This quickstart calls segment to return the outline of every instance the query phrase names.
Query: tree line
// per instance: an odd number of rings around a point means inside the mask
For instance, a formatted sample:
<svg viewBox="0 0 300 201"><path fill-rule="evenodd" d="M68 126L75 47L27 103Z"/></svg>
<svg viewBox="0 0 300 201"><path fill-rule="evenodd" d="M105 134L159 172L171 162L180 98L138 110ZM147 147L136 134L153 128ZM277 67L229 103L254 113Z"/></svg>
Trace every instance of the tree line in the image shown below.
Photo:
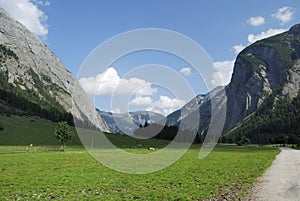
<svg viewBox="0 0 300 201"><path fill-rule="evenodd" d="M154 124L156 123L151 124L145 123L145 125L140 125L138 129L135 130L134 134L135 136L148 139L149 138L153 138L166 140L170 141L174 140L178 142L192 142L195 144L201 143L203 140L198 133L195 133L189 130L183 130L178 127L179 126L173 125L166 125Z"/></svg>
<svg viewBox="0 0 300 201"><path fill-rule="evenodd" d="M283 96L279 97L274 93L267 97L259 109L251 116L247 119L242 122L235 130L224 135L220 140L222 142L234 142L240 144L252 143L263 144L268 144L272 143L281 144L289 143L290 144L294 144L300 146L300 95L297 95L297 97L291 100L288 96Z"/></svg>

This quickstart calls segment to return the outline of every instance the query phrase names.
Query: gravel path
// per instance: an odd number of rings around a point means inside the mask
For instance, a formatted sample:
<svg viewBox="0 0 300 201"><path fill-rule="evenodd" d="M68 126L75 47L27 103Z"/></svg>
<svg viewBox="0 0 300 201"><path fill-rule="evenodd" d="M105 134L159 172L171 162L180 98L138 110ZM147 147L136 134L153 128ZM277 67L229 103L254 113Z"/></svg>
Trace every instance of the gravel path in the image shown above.
<svg viewBox="0 0 300 201"><path fill-rule="evenodd" d="M281 152L276 158L271 166L258 180L257 184L253 190L252 199L250 200L267 201L300 201L300 150L296 150L288 148L280 148Z"/></svg>

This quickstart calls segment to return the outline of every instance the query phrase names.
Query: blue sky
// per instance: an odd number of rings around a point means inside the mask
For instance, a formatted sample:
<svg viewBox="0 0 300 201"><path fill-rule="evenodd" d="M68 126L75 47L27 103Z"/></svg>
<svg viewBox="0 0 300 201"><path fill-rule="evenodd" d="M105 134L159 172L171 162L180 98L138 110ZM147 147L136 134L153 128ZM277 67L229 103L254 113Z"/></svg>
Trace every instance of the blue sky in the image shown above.
<svg viewBox="0 0 300 201"><path fill-rule="evenodd" d="M233 64L238 52L244 47L259 39L287 30L293 25L299 22L300 5L299 1L283 0L285 1L272 0L261 1L257 0L248 1L216 0L206 1L196 0L192 1L158 0L147 1L143 0L80 0L76 1L66 0L51 0L47 1L35 0L0 0L0 6L40 37L72 73L77 76L80 71L80 67L92 50L105 41L118 34L135 29L148 28L159 28L171 30L182 34L197 42L207 53L213 61L219 73L218 79L214 80L215 85L228 84L232 72ZM102 86L118 84L127 73L138 66L156 63L170 67L180 75L191 85L194 95L207 92L205 85L200 77L196 75L193 67L181 59L167 54L149 51L132 54L115 62L107 72L103 70L98 72L103 77L107 77L109 81ZM180 99L162 86L155 86L148 81L143 79L133 80L128 77L122 80L135 85L142 84L149 93L132 94L127 102L131 110L137 110L146 109L166 114L177 109L193 97L188 94L184 99ZM112 107L111 100L112 93L107 91L109 87L98 93L95 104L102 110L113 111L123 110L117 107ZM92 78L96 79L96 74L87 82L80 82L87 85L92 83Z"/></svg>

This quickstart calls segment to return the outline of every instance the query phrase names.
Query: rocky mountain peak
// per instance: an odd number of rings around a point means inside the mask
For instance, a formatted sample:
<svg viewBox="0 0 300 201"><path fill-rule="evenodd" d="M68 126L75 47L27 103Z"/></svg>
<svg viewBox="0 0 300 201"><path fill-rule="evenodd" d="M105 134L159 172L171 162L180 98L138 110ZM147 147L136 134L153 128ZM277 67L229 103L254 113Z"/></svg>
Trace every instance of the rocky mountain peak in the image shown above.
<svg viewBox="0 0 300 201"><path fill-rule="evenodd" d="M9 96L11 91L15 91L16 95L26 102L26 108L21 108L29 113L28 105L32 107L36 106L38 112L45 111L58 113L61 112L63 117L63 111L70 113L78 120L83 122L87 122L103 130L108 131L107 127L95 110L94 106L90 101L74 76L68 71L57 57L33 34L20 23L13 19L0 7L0 42L2 52L11 52L15 57L9 57L4 54L1 55L0 72L3 77L8 83L4 89L4 84L1 90L6 91Z"/></svg>
<svg viewBox="0 0 300 201"><path fill-rule="evenodd" d="M299 75L296 71L298 68L300 46L299 43L300 26L298 23L288 31L256 42L243 50L238 56L234 66L234 70L230 84L226 88L227 98L228 96L227 108L228 112L226 122L225 129L229 129L242 120L243 118L257 110L267 96L271 94L275 91L279 91L285 94L290 94L294 97L299 92Z"/></svg>
<svg viewBox="0 0 300 201"><path fill-rule="evenodd" d="M293 35L296 37L299 37L300 35L300 24L295 24L297 25L292 26L288 32L288 35L292 34Z"/></svg>
<svg viewBox="0 0 300 201"><path fill-rule="evenodd" d="M289 31L258 41L244 49L237 57L234 66L232 77L230 83L225 87L226 97L216 89L206 95L199 95L181 109L171 114L166 118L169 125L179 124L182 118L190 118L194 115L194 111L200 110L200 122L199 133L205 132L210 122L210 101L212 97L219 101L220 109L226 104L226 119L224 127L224 132L234 127L246 117L255 112L271 94L278 97L288 95L291 99L299 95L300 85L300 23L291 27Z"/></svg>

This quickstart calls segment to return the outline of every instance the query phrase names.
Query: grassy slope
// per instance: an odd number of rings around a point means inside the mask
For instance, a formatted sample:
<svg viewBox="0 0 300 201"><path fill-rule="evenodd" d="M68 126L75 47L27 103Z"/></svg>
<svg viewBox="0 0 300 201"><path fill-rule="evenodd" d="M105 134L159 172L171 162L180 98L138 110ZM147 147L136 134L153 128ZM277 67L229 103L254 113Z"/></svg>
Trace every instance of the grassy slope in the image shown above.
<svg viewBox="0 0 300 201"><path fill-rule="evenodd" d="M15 115L7 116L0 115L0 123L4 128L4 130L0 131L0 145L27 145L31 144L38 145L57 145L59 144L54 135L54 130L56 126L56 123L37 117L13 116ZM79 139L75 134L69 144L81 144ZM72 128L74 134L76 129Z"/></svg>
<svg viewBox="0 0 300 201"><path fill-rule="evenodd" d="M0 187L0 200L15 200L19 198L21 200L35 199L39 197L48 200L55 198L59 200L170 200L185 200L189 199L194 200L220 196L223 194L228 198L233 199L236 193L245 192L251 185L255 178L263 172L271 163L278 151L279 150L268 148L219 146L208 157L203 160L197 158L200 147L195 146L191 149L179 160L168 168L151 174L141 175L133 175L116 172L101 165L94 159L82 148L73 146L67 148L66 152L44 152L13 154L0 154L0 168L1 174Z"/></svg>

